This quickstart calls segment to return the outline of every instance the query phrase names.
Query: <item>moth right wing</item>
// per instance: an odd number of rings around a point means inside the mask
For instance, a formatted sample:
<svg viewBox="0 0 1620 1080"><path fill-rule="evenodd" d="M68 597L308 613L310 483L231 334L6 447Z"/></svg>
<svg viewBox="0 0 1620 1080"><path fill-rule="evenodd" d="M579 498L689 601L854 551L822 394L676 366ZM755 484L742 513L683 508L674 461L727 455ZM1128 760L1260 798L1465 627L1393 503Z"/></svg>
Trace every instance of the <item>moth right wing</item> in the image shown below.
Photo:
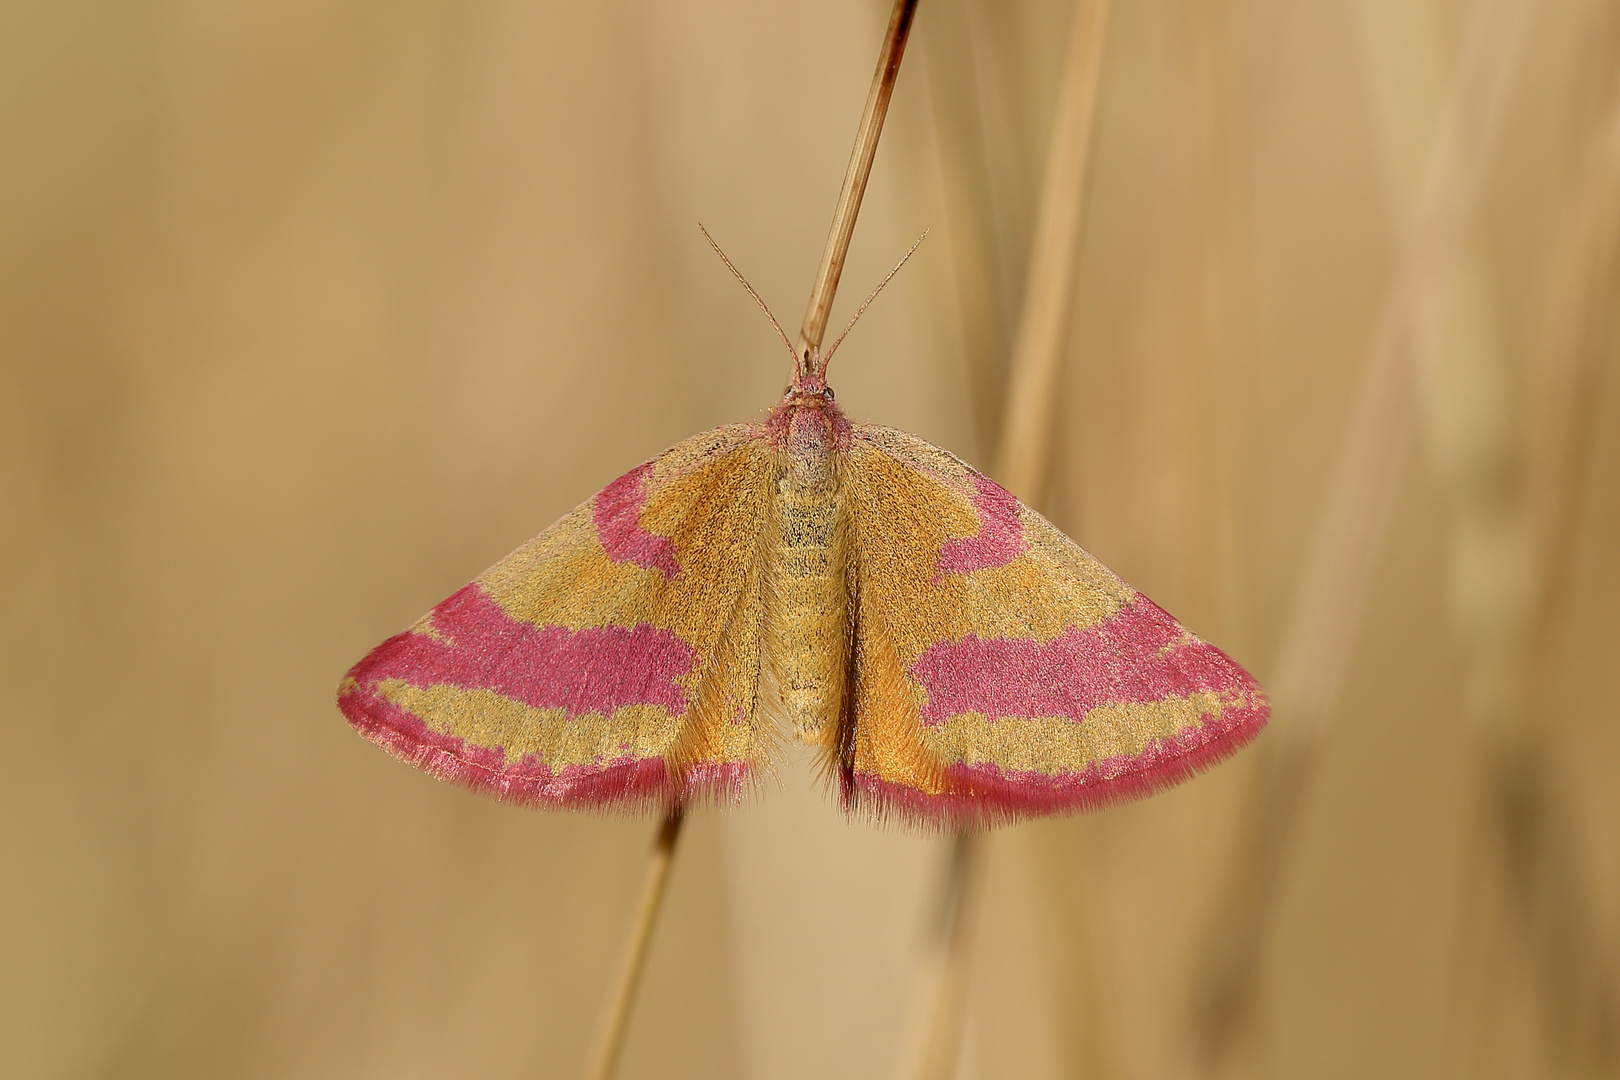
<svg viewBox="0 0 1620 1080"><path fill-rule="evenodd" d="M856 535L851 604L855 678L836 755L847 803L929 824L966 826L1097 807L1174 784L1232 753L1261 729L1270 711L1264 693L1243 668L1194 635L994 482L916 436L885 428L858 425L853 432L843 471Z"/></svg>
<svg viewBox="0 0 1620 1080"><path fill-rule="evenodd" d="M543 806L655 809L696 799L734 800L765 757L771 738L755 722L762 610L760 550L775 458L761 425L736 425L692 437L622 477L373 651L350 671L339 689L339 707L362 734L427 772L506 800Z"/></svg>

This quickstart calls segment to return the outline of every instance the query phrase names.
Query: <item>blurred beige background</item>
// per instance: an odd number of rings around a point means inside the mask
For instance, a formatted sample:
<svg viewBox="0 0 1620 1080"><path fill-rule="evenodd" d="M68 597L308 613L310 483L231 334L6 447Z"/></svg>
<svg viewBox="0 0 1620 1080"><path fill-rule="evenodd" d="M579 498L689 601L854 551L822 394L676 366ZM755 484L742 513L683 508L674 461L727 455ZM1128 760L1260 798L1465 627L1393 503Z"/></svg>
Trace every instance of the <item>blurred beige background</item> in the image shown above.
<svg viewBox="0 0 1620 1080"><path fill-rule="evenodd" d="M701 219L790 328L802 312L888 10L883 2L559 4L19 0L0 9L0 566L6 603L0 723L10 765L0 792L0 1076L36 1078L577 1076L634 902L651 823L504 808L417 774L353 735L331 704L337 679L364 652L621 472L691 432L761 414L785 379L776 338L696 233ZM1253 751L1151 802L995 835L976 921L959 1077L1616 1076L1620 871L1620 628L1620 410L1613 343L1616 87L1620 16L1611 0L1551 0L1527 6L1478 200L1419 382L1416 426L1349 654L1259 935L1254 1002L1215 1065L1199 1057L1201 958L1219 937L1250 789L1287 714ZM1512 0L1116 0L1110 14L1049 511L1079 542L1266 681L1276 669L1334 463L1421 198L1429 153L1479 13ZM899 1077L922 1030L946 841L844 821L797 762L760 802L689 823L622 1068L624 1077ZM923 0L856 237L836 323L925 226L934 232L841 351L830 376L851 415L909 429L984 465L995 443L1070 15L1063 0ZM1500 649L1526 674L1519 697L1490 697ZM1546 602L1503 600L1501 567L1519 567ZM1558 543L1514 547L1521 525Z"/></svg>

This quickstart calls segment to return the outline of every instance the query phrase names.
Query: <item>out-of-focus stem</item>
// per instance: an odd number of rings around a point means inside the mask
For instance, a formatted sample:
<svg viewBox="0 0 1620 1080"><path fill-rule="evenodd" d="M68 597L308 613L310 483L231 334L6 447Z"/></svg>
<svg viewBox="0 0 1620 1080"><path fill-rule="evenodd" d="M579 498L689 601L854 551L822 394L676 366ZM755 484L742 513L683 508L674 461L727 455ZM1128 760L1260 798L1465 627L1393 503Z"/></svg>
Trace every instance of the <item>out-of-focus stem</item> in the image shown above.
<svg viewBox="0 0 1620 1080"><path fill-rule="evenodd" d="M966 1010L971 933L977 911L983 876L984 846L981 836L974 833L960 833L955 837L945 887L944 952L917 1074L918 1080L948 1080L955 1075L962 1044L963 1022Z"/></svg>
<svg viewBox="0 0 1620 1080"><path fill-rule="evenodd" d="M1258 776L1238 824L1240 837L1206 926L1203 958L1195 977L1189 1051L1194 1076L1219 1073L1251 1010L1265 931L1317 746L1338 698L1364 601L1393 508L1415 421L1414 383L1454 280L1497 139L1504 99L1512 80L1529 10L1528 0L1480 0L1471 9L1454 82L1440 119L1370 355L1301 574L1271 689L1276 719L1262 756Z"/></svg>
<svg viewBox="0 0 1620 1080"><path fill-rule="evenodd" d="M622 1047L629 1017L638 988L646 957L663 899L676 844L684 819L684 809L677 807L670 810L661 824L650 853L642 895L633 921L616 983L605 1009L597 1043L586 1075L588 1080L609 1080L614 1074Z"/></svg>
<svg viewBox="0 0 1620 1080"><path fill-rule="evenodd" d="M1039 504L1051 451L1054 400L1074 307L1079 248L1109 0L1076 0L1043 182L1024 304L1012 358L1006 407L993 472L1007 489L1026 501ZM950 898L936 998L920 1064L919 1080L945 1080L955 1072L966 1005L966 977L986 841L979 833L960 833L956 838L945 888Z"/></svg>
<svg viewBox="0 0 1620 1080"><path fill-rule="evenodd" d="M1569 797L1552 748L1555 726L1544 687L1553 674L1554 639L1570 594L1574 554L1606 361L1612 360L1614 299L1620 279L1620 78L1615 69L1615 13L1595 10L1591 68L1600 75L1601 103L1561 247L1550 262L1541 341L1532 356L1521 477L1508 490L1506 507L1479 506L1493 489L1474 483L1457 496L1459 530L1504 518L1518 540L1524 596L1477 595L1464 605L1493 619L1475 632L1473 664L1510 668L1517 674L1504 682L1513 693L1492 710L1474 702L1474 719L1481 730L1479 853L1470 866L1487 874L1464 882L1465 904L1506 917L1495 934L1490 919L1465 918L1461 959L1494 955L1493 936L1529 947L1540 1004L1543 1049L1552 1075L1609 1076L1620 1066L1620 988L1612 952L1597 933L1577 805ZM1512 580L1506 566L1488 578Z"/></svg>
<svg viewBox="0 0 1620 1080"><path fill-rule="evenodd" d="M1013 351L1005 413L993 469L998 481L1016 496L1034 505L1041 501L1051 452L1056 391L1072 320L1090 153L1110 0L1077 0L1040 202L1023 307Z"/></svg>

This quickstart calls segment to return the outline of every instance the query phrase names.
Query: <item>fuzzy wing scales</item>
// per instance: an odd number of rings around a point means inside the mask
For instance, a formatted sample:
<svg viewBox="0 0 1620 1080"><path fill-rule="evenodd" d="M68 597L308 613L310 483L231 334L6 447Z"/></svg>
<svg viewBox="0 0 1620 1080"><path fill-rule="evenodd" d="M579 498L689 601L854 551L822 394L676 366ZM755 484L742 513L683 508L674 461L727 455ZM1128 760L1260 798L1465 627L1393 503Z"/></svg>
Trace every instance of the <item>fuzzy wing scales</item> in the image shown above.
<svg viewBox="0 0 1620 1080"><path fill-rule="evenodd" d="M434 774L506 800L557 807L656 807L701 798L734 799L763 755L765 740L754 724L761 611L758 556L773 456L760 428L741 424L695 436L627 474L441 603L406 631L386 641L352 669L339 688L338 704L355 728L400 757Z"/></svg>
<svg viewBox="0 0 1620 1080"><path fill-rule="evenodd" d="M852 579L855 689L840 761L846 799L875 813L961 826L1090 808L1145 794L1178 782L1232 753L1261 729L1270 711L1264 693L1243 668L1186 629L992 481L917 437L882 427L857 427L845 465L858 556Z"/></svg>

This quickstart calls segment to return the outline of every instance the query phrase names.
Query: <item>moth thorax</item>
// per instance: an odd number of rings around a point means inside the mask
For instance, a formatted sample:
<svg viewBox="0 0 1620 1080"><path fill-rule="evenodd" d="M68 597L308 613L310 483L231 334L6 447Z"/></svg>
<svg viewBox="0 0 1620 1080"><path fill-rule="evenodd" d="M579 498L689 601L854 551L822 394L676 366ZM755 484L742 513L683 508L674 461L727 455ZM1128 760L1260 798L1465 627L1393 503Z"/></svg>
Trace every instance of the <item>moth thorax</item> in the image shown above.
<svg viewBox="0 0 1620 1080"><path fill-rule="evenodd" d="M789 465L801 485L819 486L830 481L832 465L831 461L836 439L831 415L821 408L802 406L792 409L788 420L787 447Z"/></svg>
<svg viewBox="0 0 1620 1080"><path fill-rule="evenodd" d="M800 468L803 463L790 450L782 464L772 502L769 564L766 579L766 633L768 672L784 717L800 740L817 745L835 737L844 699L848 663L847 592L849 522L832 454L823 455L821 470Z"/></svg>

